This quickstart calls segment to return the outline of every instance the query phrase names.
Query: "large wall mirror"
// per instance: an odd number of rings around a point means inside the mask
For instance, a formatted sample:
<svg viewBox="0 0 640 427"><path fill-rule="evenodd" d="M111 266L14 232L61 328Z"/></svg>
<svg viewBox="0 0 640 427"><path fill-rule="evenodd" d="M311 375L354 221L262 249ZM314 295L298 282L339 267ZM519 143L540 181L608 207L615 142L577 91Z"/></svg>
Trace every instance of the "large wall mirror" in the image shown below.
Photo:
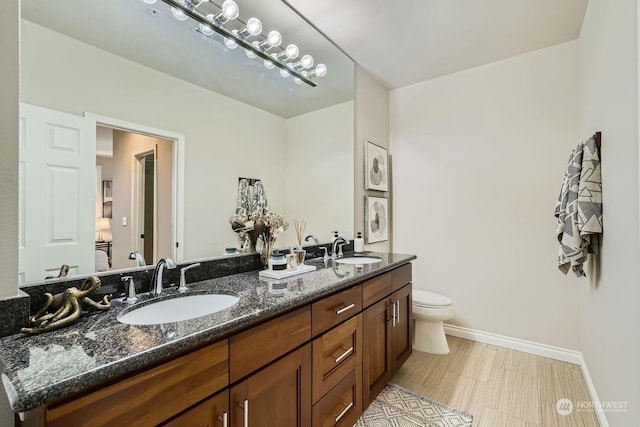
<svg viewBox="0 0 640 427"><path fill-rule="evenodd" d="M136 264L128 255L134 250L144 253L147 265L171 254L182 261L222 256L226 247L238 247L241 242L228 221L235 212L240 178L259 179L265 189L269 208L285 217L291 227L279 237L276 246L285 248L295 243L294 219L306 220L307 232L326 242L334 229L347 236L353 235L354 104L354 63L280 0L238 1L241 19L260 17L265 35L272 29L280 30L284 43L295 43L303 54L310 54L329 69L316 88L281 76L278 69L266 69L262 60L249 58L241 47L229 49L218 35L208 37L197 31L198 23L174 19L169 6L160 0L151 5L141 0L111 0L107 2L79 0L31 0L22 2L20 81L21 120L20 217L20 283L29 283L57 275L61 263L70 265L69 275L134 268ZM75 262L69 248L83 238L90 241L81 261ZM98 259L96 249L109 253L106 260ZM91 150L82 145L86 133ZM82 168L90 172L84 176L75 172ZM42 170L40 175L32 173L36 165Z"/></svg>

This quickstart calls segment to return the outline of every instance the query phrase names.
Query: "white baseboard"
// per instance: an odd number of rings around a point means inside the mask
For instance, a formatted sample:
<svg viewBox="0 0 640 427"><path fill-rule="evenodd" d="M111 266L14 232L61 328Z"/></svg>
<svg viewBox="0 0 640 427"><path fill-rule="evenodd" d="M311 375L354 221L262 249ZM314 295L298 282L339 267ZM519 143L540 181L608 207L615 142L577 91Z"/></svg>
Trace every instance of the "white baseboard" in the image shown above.
<svg viewBox="0 0 640 427"><path fill-rule="evenodd" d="M475 341L546 357L578 365L580 365L592 402L600 402L598 395L583 356L581 352L529 341L471 329L458 326L444 324L445 334ZM601 427L610 427L602 408L596 408L595 412Z"/></svg>
<svg viewBox="0 0 640 427"><path fill-rule="evenodd" d="M446 334L475 341L529 353L562 361L578 365L584 362L581 352L529 341L471 329L452 325L444 324Z"/></svg>

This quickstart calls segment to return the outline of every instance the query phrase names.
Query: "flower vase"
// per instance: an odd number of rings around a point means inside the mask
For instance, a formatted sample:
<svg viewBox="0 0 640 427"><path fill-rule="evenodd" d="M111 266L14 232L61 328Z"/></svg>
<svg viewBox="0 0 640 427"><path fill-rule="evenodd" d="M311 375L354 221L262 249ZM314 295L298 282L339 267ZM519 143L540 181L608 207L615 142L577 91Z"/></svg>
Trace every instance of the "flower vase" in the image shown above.
<svg viewBox="0 0 640 427"><path fill-rule="evenodd" d="M268 267L269 263L269 259L270 259L274 244L275 243L271 241L271 239L266 238L268 239L264 239L260 258L262 266L266 269Z"/></svg>

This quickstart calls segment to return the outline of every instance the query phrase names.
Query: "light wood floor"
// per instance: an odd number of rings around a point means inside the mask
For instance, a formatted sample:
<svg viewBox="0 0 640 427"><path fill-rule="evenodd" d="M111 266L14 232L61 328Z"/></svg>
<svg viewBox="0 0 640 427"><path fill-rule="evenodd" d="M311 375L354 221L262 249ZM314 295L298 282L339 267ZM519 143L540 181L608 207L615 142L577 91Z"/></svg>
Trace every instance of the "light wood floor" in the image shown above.
<svg viewBox="0 0 640 427"><path fill-rule="evenodd" d="M574 403L591 401L588 391L579 366L538 356L454 337L447 336L451 352L447 355L435 355L414 351L412 355L398 372L391 382L438 402L472 414L474 418L473 427L533 427L537 426L552 427L599 427L595 413L576 409L568 416L560 416L556 410L556 402L562 398L571 399Z"/></svg>

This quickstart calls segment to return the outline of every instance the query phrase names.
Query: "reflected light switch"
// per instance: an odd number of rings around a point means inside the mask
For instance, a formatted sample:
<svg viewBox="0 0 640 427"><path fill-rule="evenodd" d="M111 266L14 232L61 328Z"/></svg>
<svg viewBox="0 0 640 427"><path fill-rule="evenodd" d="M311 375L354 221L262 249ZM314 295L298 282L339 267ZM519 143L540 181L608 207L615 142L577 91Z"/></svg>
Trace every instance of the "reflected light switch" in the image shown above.
<svg viewBox="0 0 640 427"><path fill-rule="evenodd" d="M122 224L123 226L127 226L127 218L126 216L122 218Z"/></svg>

